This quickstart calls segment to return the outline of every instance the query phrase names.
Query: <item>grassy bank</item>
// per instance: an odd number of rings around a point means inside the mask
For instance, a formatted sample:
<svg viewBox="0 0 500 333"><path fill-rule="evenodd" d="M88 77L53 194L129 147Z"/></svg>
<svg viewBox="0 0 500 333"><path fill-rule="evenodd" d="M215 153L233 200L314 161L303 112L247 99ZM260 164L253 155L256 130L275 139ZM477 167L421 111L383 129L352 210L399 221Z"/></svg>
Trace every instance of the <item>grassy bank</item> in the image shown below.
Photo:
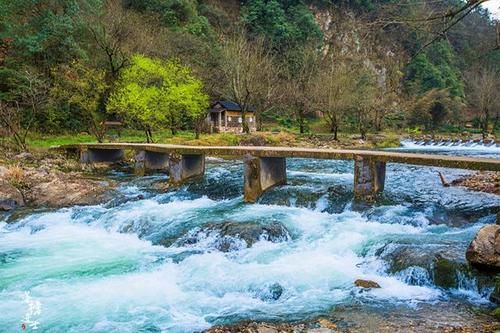
<svg viewBox="0 0 500 333"><path fill-rule="evenodd" d="M174 137L169 130L156 132L154 136L155 143L213 146L219 145L224 146L247 145L293 146L329 148L344 148L348 147L369 148L378 148L395 147L399 145L400 139L400 134L393 132L386 132L369 135L367 140L360 140L358 135L350 133L340 133L337 141L333 140L332 134L301 134L290 131L276 131L258 132L247 135L243 134L225 133L203 134L197 139L194 132L190 131L180 131ZM53 146L77 143L92 143L97 141L94 137L88 134L83 133L81 134L68 134L54 135L34 134L28 137L28 145L31 150L45 150ZM105 142L134 142L141 143L146 141L143 132L134 130L124 130L120 134L114 133L106 137Z"/></svg>

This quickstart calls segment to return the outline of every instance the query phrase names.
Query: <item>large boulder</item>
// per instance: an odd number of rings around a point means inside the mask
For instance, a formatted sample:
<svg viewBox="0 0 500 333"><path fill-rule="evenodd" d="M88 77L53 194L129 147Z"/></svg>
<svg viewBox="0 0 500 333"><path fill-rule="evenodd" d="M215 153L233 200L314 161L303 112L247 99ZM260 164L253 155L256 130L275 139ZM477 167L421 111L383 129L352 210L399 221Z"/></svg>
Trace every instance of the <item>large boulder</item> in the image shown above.
<svg viewBox="0 0 500 333"><path fill-rule="evenodd" d="M377 254L386 261L388 262L388 272L397 275L407 283L414 285L420 285L433 284L439 287L446 288L457 288L460 284L458 272L464 276L472 275L464 256L465 248L455 245L442 245L434 244L430 245L412 244L390 244L379 250Z"/></svg>
<svg viewBox="0 0 500 333"><path fill-rule="evenodd" d="M466 257L469 263L478 268L493 271L500 271L500 225L488 225L481 228L469 246L466 253Z"/></svg>
<svg viewBox="0 0 500 333"><path fill-rule="evenodd" d="M290 236L285 227L278 223L262 224L255 222L225 222L223 223L210 223L198 228L193 229L175 242L176 246L190 246L194 247L203 246L209 248L214 248L223 252L228 252L239 249L249 247L260 240L264 240L272 242L280 242L289 240Z"/></svg>

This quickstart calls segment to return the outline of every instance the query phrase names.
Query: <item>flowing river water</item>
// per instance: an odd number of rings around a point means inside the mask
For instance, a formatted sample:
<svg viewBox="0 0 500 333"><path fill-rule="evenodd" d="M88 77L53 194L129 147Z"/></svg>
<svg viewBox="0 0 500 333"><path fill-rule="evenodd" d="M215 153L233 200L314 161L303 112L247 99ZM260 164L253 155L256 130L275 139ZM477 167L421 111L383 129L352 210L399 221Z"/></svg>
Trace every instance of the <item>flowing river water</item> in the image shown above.
<svg viewBox="0 0 500 333"><path fill-rule="evenodd" d="M166 175L158 174L136 179L126 170L109 172L108 176L121 182L114 200L101 205L30 212L25 216L0 219L0 332L18 332L24 322L30 330L44 332L197 332L218 324L232 323L241 320L289 321L301 320L326 313L334 308L356 304L361 311L371 306L398 307L403 312L432 304L458 301L478 307L489 307L488 297L493 285L473 272L462 268L465 249L481 226L495 221L494 212L500 204L499 197L491 194L472 192L460 187L442 188L437 172L442 170L449 180L470 173L463 170L388 164L386 189L376 205L369 207L352 203L353 163L349 161L291 159L287 161L288 185L276 188L264 194L257 204L243 204L242 199L242 162L209 158L204 179L167 191L154 190L152 184L166 179ZM499 158L500 147L430 147L407 143L402 149ZM355 279L368 279L378 282L382 288L368 291L359 290L352 284ZM437 269L441 257L451 259L444 270ZM451 266L452 276L439 276Z"/></svg>

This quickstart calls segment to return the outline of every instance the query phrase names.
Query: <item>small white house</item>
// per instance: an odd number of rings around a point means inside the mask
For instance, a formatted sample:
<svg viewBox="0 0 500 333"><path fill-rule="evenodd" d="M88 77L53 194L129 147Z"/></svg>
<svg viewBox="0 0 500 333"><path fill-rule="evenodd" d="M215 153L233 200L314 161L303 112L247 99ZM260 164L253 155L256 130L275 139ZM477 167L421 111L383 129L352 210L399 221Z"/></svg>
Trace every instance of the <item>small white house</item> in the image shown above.
<svg viewBox="0 0 500 333"><path fill-rule="evenodd" d="M209 124L211 133L216 132L230 132L239 133L243 132L242 117L241 107L237 103L230 101L217 101L212 105L208 111L207 122ZM245 113L245 118L251 132L252 131L256 131L256 126L255 109L250 108Z"/></svg>

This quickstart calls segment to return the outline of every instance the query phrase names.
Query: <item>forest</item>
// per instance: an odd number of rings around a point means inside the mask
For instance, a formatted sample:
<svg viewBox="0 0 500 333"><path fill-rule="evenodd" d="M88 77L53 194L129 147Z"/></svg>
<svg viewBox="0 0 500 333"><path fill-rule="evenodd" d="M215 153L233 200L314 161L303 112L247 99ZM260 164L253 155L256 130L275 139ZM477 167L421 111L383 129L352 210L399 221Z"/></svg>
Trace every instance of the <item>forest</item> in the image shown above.
<svg viewBox="0 0 500 333"><path fill-rule="evenodd" d="M500 26L480 4L485 1L359 0L233 0L0 0L0 134L3 143L25 150L31 136L37 133L47 135L88 133L100 141L105 140L106 121L120 121L127 128L142 131L147 142L154 141L157 131L168 130L174 135L180 131L203 132L207 108L216 100L231 100L240 105L244 132L249 130L244 115L252 107L256 112L257 130L287 130L299 133L315 133L319 120L335 140L339 132L358 133L363 140L367 134L387 130L432 133L440 131L462 132L466 129L478 131L485 138L493 136L500 130Z"/></svg>

